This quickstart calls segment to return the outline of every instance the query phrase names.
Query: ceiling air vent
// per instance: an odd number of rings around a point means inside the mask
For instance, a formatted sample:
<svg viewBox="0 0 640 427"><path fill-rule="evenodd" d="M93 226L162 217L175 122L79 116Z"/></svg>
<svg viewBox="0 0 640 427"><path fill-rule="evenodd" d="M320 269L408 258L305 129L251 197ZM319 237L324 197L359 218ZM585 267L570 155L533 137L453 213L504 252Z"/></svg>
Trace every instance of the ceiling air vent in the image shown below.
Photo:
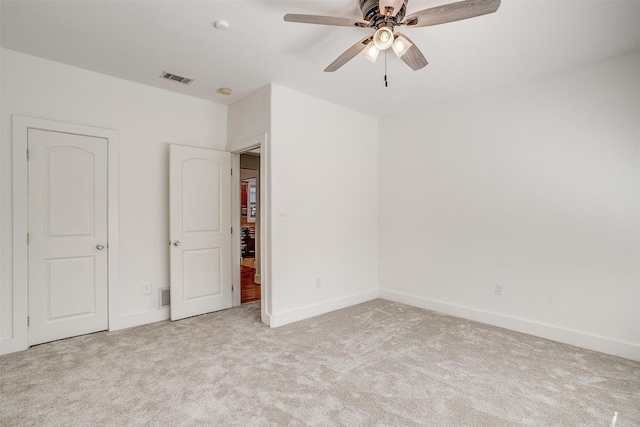
<svg viewBox="0 0 640 427"><path fill-rule="evenodd" d="M165 71L163 71L162 75L159 77L171 80L187 85L191 83L195 79L192 79L177 75L169 73Z"/></svg>

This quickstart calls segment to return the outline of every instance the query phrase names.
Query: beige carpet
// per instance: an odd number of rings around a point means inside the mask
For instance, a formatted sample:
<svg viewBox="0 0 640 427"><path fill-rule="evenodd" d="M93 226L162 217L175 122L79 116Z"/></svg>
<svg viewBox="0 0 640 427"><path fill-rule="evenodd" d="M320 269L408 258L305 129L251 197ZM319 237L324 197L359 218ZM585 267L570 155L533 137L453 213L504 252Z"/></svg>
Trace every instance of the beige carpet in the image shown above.
<svg viewBox="0 0 640 427"><path fill-rule="evenodd" d="M193 425L228 426L308 425L491 426L640 426L640 367L639 363L382 300L377 300L272 330L260 324L258 303L175 322L161 322L121 331L99 333L37 346L27 351L0 357L0 426Z"/></svg>

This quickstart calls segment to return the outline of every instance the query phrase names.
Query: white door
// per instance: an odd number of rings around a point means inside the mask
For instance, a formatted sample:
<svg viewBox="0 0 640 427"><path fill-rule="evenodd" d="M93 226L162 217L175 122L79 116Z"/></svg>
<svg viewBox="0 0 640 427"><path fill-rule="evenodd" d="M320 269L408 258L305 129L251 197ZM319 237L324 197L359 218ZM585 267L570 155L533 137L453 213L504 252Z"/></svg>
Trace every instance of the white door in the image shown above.
<svg viewBox="0 0 640 427"><path fill-rule="evenodd" d="M46 130L28 129L28 135L29 251L29 345L108 329L107 300L107 139Z"/></svg>
<svg viewBox="0 0 640 427"><path fill-rule="evenodd" d="M231 242L231 157L230 153L201 148L170 145L170 271L171 319L175 320L232 307Z"/></svg>

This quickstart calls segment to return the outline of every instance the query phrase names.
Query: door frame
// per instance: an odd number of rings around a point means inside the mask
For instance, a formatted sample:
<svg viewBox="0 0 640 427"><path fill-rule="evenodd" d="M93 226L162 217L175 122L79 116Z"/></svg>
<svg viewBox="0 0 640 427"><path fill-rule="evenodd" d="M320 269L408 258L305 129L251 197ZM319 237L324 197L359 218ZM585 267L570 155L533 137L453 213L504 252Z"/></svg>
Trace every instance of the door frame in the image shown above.
<svg viewBox="0 0 640 427"><path fill-rule="evenodd" d="M259 234L261 297L261 321L269 326L272 311L270 269L270 237L271 233L270 216L270 152L267 133L261 133L250 138L228 145L226 150L232 153L232 168L233 172L232 189L232 225L234 232L232 239L232 260L234 291L233 302L234 307L240 305L241 296L240 281L241 236L240 205L240 154L260 147L260 165L259 178L260 182L259 203L260 208L258 214L260 223Z"/></svg>
<svg viewBox="0 0 640 427"><path fill-rule="evenodd" d="M28 247L27 243L28 223L28 166L26 154L28 133L29 129L78 134L93 137L103 138L107 140L107 202L108 252L107 256L108 328L112 329L118 316L118 303L119 299L118 284L118 157L119 132L114 130L17 115L12 115L12 166L13 216L12 220L13 240L12 244L13 265L13 322L11 339L0 340L0 355L29 348L27 318L29 314L28 277Z"/></svg>

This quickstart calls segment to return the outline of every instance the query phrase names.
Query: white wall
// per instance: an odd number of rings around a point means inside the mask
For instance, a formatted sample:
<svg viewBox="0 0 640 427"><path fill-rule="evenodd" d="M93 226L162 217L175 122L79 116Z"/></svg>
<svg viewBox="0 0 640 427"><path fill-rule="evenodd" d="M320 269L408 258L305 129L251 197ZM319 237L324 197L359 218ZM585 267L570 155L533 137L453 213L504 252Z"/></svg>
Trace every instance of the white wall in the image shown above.
<svg viewBox="0 0 640 427"><path fill-rule="evenodd" d="M11 143L11 115L15 114L118 130L120 143L119 174L119 228L120 272L119 276L120 314L119 325L126 326L167 318L167 311L159 309L158 289L168 287L168 145L172 143L218 149L225 149L227 129L227 107L218 104L110 77L11 51L2 48L1 55L1 157L0 166L2 173L0 197L2 203L1 226L0 338L11 337L12 262ZM152 283L152 294L142 294L142 283L147 281Z"/></svg>
<svg viewBox="0 0 640 427"><path fill-rule="evenodd" d="M270 156L271 237L270 244L271 267L270 278L272 297L271 325L275 326L375 298L378 290L378 256L377 252L378 208L378 123L376 119L277 85L271 85L271 135L268 145ZM280 212L287 213L287 222L281 222L277 216ZM316 279L320 279L320 288L316 287Z"/></svg>
<svg viewBox="0 0 640 427"><path fill-rule="evenodd" d="M254 93L240 100L229 106L228 121L228 149L231 150L235 144L256 136L270 132L271 109L271 86L265 86Z"/></svg>
<svg viewBox="0 0 640 427"><path fill-rule="evenodd" d="M640 360L640 54L635 54L481 95L467 101L443 105L383 120L380 125L380 290L383 297ZM503 286L503 296L494 294L495 285Z"/></svg>

